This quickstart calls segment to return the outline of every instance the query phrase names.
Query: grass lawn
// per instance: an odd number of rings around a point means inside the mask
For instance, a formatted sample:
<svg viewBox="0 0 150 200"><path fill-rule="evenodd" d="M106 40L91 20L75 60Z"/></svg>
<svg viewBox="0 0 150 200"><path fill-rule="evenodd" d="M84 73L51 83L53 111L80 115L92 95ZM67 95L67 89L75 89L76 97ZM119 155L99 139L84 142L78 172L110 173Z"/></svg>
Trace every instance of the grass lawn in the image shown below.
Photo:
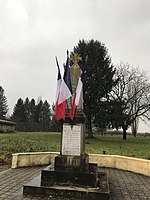
<svg viewBox="0 0 150 200"><path fill-rule="evenodd" d="M25 133L19 132L21 133L1 134L0 135L0 166L3 162L9 164L11 163L11 157L12 153L22 152L26 152L49 151L59 151L60 149L60 140L61 136L60 133L43 133L39 132L35 133ZM150 137L139 137L135 138L131 136L130 135L126 141L122 139L122 136L112 136L106 135L108 136L95 136L95 138L94 139L90 139L86 138L85 143L85 148L87 153L95 153L102 154L104 150L107 154L122 155L140 158L149 159L150 159Z"/></svg>

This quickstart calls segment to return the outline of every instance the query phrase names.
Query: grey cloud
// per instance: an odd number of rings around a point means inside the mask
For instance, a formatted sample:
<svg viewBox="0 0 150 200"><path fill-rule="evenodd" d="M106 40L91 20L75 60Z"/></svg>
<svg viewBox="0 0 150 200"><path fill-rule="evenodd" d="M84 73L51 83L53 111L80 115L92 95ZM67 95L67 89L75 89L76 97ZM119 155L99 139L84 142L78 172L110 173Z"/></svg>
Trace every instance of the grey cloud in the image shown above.
<svg viewBox="0 0 150 200"><path fill-rule="evenodd" d="M55 55L57 55L60 63L61 68L66 59L66 51L67 49L71 51L78 41L83 38L88 40L93 38L105 43L111 57L115 64L121 61L128 62L134 65L138 65L150 73L149 67L150 63L149 55L150 49L150 25L149 21L150 17L150 11L149 13L150 4L150 0L88 0L50 0L45 1L37 0L0 0L0 85L4 86L11 110L18 97L25 97L36 98L40 95L51 103L55 100L55 92L57 69L55 63Z"/></svg>

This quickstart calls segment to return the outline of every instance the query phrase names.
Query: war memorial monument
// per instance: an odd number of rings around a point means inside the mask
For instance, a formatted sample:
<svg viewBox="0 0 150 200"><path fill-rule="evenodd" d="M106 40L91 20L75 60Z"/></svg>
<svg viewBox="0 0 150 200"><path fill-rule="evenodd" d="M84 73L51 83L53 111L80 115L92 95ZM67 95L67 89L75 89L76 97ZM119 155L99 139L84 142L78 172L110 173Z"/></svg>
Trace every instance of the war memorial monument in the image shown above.
<svg viewBox="0 0 150 200"><path fill-rule="evenodd" d="M86 117L83 111L83 89L81 92L79 103L76 109L75 114L73 120L70 119L69 112L71 105L68 101L68 106L66 106L66 110L65 119L63 122L63 130L61 136L60 154L55 157L55 161L50 165L41 171L41 175L34 179L30 182L23 186L23 193L32 195L44 195L58 197L62 199L64 198L73 199L83 199L97 200L110 199L110 194L108 181L107 174L103 172L98 168L97 164L89 163L89 156L85 152L85 121ZM72 89L74 95L78 84L80 73L80 68L78 63L81 58L78 54L75 54L71 57L73 65L70 68L70 73Z"/></svg>

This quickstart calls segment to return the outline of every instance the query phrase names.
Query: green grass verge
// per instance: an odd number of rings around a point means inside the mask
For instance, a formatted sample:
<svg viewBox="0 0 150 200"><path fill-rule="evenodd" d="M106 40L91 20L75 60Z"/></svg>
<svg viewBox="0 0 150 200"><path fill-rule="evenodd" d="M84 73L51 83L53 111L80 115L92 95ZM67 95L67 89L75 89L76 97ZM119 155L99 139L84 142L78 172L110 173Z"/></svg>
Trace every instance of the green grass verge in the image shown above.
<svg viewBox="0 0 150 200"><path fill-rule="evenodd" d="M132 157L147 159L150 159L150 137L145 138L143 137L137 137L135 138L131 136L126 140L124 140L123 141L122 136L101 136L97 137L92 140L87 138L86 141L87 144L86 144L85 148L88 153L95 153L102 154L105 150L106 154L115 155L120 155Z"/></svg>
<svg viewBox="0 0 150 200"><path fill-rule="evenodd" d="M60 133L44 133L39 132L35 133L22 133L0 134L0 165L2 162L7 163L11 163L12 156L10 156L14 153L20 152L36 152L43 151L41 152L50 151L58 151L59 153L60 147L60 143L61 137ZM86 138L85 143L85 151L88 153L93 153L102 154L105 150L106 154L117 155L121 155L135 157L139 158L150 159L150 137L145 138L143 137L132 138L134 137L130 136L127 140L123 140L121 136L95 136L95 138L94 139L90 139Z"/></svg>

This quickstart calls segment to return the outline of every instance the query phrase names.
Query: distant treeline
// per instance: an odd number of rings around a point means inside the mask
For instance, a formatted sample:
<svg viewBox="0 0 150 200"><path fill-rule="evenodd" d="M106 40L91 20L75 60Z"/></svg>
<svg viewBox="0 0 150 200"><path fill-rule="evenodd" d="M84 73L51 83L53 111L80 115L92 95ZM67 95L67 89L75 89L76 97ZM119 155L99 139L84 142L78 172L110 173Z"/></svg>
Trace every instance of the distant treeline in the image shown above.
<svg viewBox="0 0 150 200"><path fill-rule="evenodd" d="M40 99L39 99L36 104L34 99L29 100L29 98L27 97L24 102L20 97L14 107L12 117L11 115L11 120L15 121L17 123L16 126L16 130L19 131L60 131L60 122L57 122L54 115L52 114L53 106L50 107L50 105L46 99L44 102Z"/></svg>

